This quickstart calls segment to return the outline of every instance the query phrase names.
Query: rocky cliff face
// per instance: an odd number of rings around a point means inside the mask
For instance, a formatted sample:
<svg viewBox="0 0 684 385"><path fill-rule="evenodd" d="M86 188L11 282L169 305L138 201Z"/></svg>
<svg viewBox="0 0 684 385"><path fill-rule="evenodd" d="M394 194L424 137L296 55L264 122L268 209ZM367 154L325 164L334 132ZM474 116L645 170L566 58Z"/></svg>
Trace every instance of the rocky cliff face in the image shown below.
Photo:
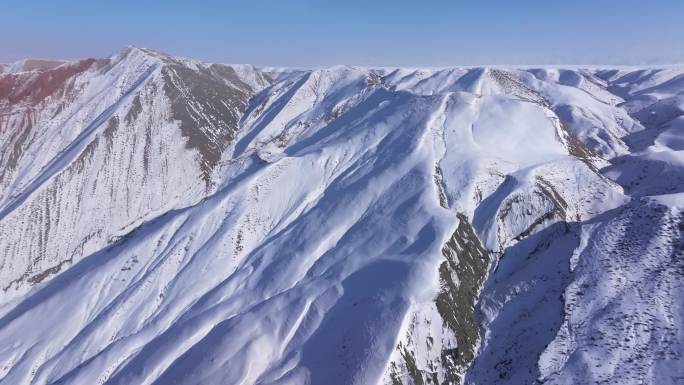
<svg viewBox="0 0 684 385"><path fill-rule="evenodd" d="M0 84L0 347L0 381L15 384L302 384L391 384L676 383L683 378L681 317L683 220L682 69L673 68L648 70L506 69L491 68L420 70L340 67L311 71L262 71L250 66L211 65L132 47L110 58L66 63L20 63L2 68Z"/></svg>

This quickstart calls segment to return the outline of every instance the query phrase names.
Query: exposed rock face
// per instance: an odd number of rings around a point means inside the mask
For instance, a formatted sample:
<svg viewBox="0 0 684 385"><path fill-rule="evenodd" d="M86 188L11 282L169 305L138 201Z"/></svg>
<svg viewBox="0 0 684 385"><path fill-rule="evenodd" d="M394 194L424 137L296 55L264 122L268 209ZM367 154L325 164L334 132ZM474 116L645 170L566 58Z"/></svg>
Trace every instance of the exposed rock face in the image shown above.
<svg viewBox="0 0 684 385"><path fill-rule="evenodd" d="M442 250L446 260L440 266L440 291L436 299L437 309L445 325L454 333L458 345L455 350L443 350L441 354L442 364L446 371L447 382L458 383L473 359L479 342L479 326L475 316L475 304L486 275L490 260L488 253L483 247L465 216L460 216L460 225Z"/></svg>
<svg viewBox="0 0 684 385"><path fill-rule="evenodd" d="M17 384L459 384L679 383L682 378L684 343L681 315L683 245L682 69L622 70L455 68L437 70L369 69L342 66L310 71L260 70L250 66L207 64L146 49L129 48L110 58L63 63L25 62L1 68L0 86L0 383Z"/></svg>
<svg viewBox="0 0 684 385"><path fill-rule="evenodd" d="M254 92L249 86L239 80L235 72L216 66L207 68L191 69L179 63L165 66L162 71L164 81L163 90L170 102L171 118L179 122L181 132L187 140L187 146L197 152L205 181L210 184L213 171L221 159L224 151L232 142L238 128L239 120L247 106L247 102Z"/></svg>

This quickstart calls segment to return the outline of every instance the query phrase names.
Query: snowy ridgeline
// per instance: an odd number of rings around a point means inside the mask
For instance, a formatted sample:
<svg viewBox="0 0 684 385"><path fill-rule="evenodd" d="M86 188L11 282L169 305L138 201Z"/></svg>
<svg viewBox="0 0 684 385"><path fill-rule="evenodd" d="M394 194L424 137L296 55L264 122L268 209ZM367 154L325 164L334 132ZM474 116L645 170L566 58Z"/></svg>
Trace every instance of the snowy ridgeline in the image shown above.
<svg viewBox="0 0 684 385"><path fill-rule="evenodd" d="M538 384L684 384L684 287L684 66L655 69L507 69L485 68L409 69L338 67L309 71L208 64L132 47L110 58L66 63L29 60L1 67L0 90L0 384Z"/></svg>

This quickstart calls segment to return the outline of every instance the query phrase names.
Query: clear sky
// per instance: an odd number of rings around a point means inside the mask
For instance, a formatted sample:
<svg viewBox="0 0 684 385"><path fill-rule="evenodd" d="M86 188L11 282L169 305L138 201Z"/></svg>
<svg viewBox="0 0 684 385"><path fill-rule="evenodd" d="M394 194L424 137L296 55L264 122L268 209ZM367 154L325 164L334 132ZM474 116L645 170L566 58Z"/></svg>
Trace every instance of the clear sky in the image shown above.
<svg viewBox="0 0 684 385"><path fill-rule="evenodd" d="M506 1L382 0L344 0L332 1L280 0L208 1L99 0L77 1L0 0L0 62L9 62L26 57L57 58L105 57L129 45L155 48L172 54L216 62L282 66L314 67L336 64L426 66L493 64L639 64L684 63L684 0L585 0L563 1L510 0Z"/></svg>

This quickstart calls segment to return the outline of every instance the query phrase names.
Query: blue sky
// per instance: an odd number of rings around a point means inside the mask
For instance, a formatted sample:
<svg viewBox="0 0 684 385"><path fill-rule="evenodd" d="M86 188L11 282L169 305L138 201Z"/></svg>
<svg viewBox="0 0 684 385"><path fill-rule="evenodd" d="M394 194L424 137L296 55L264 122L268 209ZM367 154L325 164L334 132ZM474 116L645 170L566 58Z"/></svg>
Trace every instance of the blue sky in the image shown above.
<svg viewBox="0 0 684 385"><path fill-rule="evenodd" d="M684 1L674 0L479 1L416 0L412 1L357 0L323 1L286 0L216 1L156 1L150 0L74 1L0 0L0 61L9 62L25 57L62 58L99 57L108 56L130 44L159 49L173 54L217 62L306 67L339 64L427 66L494 64L647 64L684 62Z"/></svg>

